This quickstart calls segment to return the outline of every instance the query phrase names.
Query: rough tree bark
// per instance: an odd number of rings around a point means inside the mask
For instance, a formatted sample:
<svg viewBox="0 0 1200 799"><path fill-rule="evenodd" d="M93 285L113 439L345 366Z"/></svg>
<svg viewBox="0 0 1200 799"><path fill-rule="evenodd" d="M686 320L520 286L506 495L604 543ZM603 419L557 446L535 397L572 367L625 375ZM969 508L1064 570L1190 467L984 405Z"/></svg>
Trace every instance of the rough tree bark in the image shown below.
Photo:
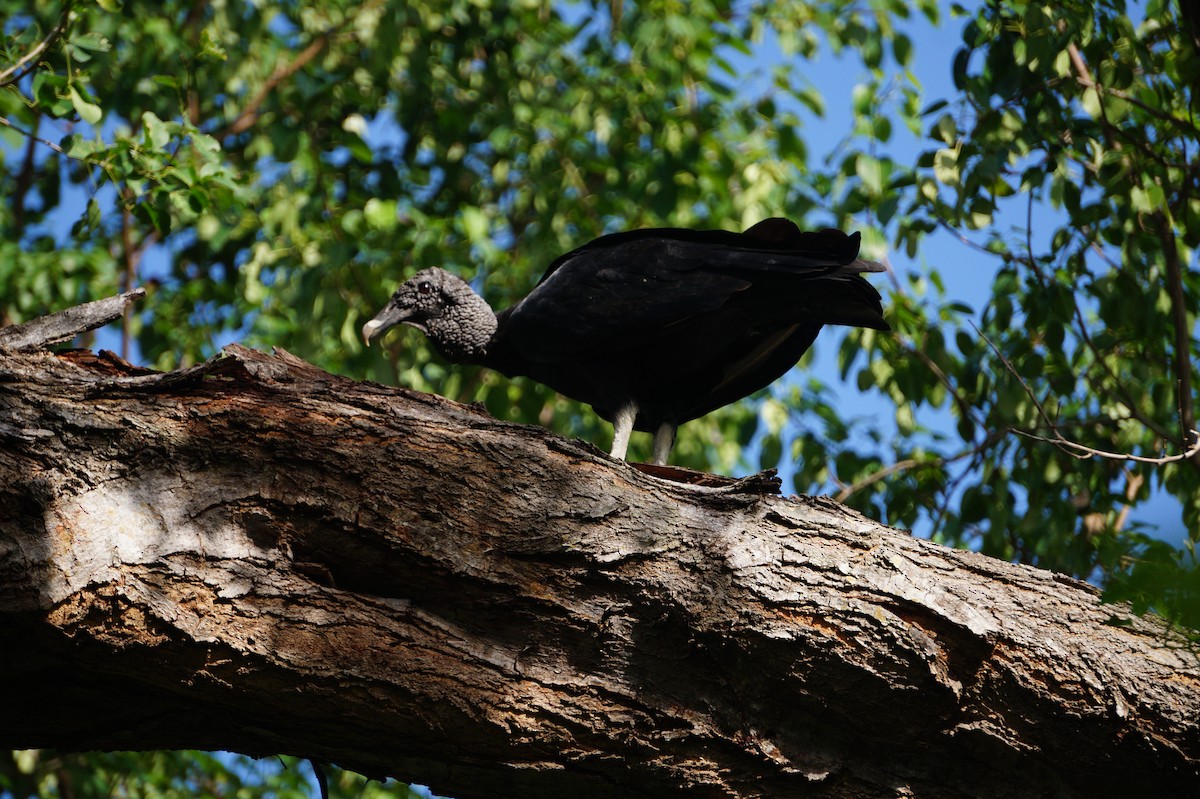
<svg viewBox="0 0 1200 799"><path fill-rule="evenodd" d="M650 477L587 446L435 397L329 375L282 352L270 356L235 346L201 367L161 375L88 353L0 353L0 683L7 686L0 746L87 749L192 747L301 755L419 783L456 797L872 797L1185 796L1200 791L1200 663L1196 652L1156 621L1099 602L1096 591L1080 581L913 539L820 498L764 496L753 481L717 487L693 487Z"/></svg>

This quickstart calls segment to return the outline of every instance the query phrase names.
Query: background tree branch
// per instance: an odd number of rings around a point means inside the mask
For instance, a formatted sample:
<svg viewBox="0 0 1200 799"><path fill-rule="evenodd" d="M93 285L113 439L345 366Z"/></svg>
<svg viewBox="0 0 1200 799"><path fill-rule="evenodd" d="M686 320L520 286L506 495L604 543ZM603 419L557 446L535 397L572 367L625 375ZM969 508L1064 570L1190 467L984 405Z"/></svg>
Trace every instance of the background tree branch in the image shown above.
<svg viewBox="0 0 1200 799"><path fill-rule="evenodd" d="M0 72L0 88L4 87L17 82L27 75L36 65L39 59L49 50L68 28L71 18L72 8L74 4L73 0L68 0L63 6L55 23L43 38L24 55L14 63Z"/></svg>
<svg viewBox="0 0 1200 799"><path fill-rule="evenodd" d="M93 330L121 317L130 303L145 296L145 289L134 288L118 295L80 305L38 318L22 324L10 325L0 329L0 350L6 349L18 351L38 350L67 341L82 333Z"/></svg>
<svg viewBox="0 0 1200 799"><path fill-rule="evenodd" d="M763 496L735 487L697 488L654 479L583 445L428 395L335 377L282 352L272 357L236 346L202 366L167 374L133 373L113 358L4 353L0 369L0 653L0 678L17 685L0 736L3 747L124 748L227 748L253 754L290 753L423 783L456 797L874 796L1184 795L1200 786L1200 659L1159 621L1099 602L1095 589L1076 580L911 538L822 499Z"/></svg>

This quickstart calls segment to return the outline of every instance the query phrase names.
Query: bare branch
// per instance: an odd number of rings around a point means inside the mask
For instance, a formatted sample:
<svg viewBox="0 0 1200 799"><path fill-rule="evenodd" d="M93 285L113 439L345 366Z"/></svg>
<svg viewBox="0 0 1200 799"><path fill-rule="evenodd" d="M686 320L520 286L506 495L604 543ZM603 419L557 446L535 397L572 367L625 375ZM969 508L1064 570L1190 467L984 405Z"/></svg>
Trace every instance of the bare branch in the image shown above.
<svg viewBox="0 0 1200 799"><path fill-rule="evenodd" d="M1000 360L1013 377L1017 379L1034 405L1040 417L1048 427L1057 431L1055 422L1048 415L1040 401L1034 393L1023 376L1019 374L1013 365L999 349L997 345L984 335L974 323L970 322L974 330Z"/></svg>
<svg viewBox="0 0 1200 799"><path fill-rule="evenodd" d="M36 146L37 142L34 136L29 136L27 140L21 168L17 175L15 189L12 196L13 220L13 226L18 239L24 228L26 212L26 196L34 181L35 169ZM40 123L42 114L35 112L33 123L35 133Z"/></svg>
<svg viewBox="0 0 1200 799"><path fill-rule="evenodd" d="M925 468L940 468L976 452L978 448L971 449L949 458L939 457L928 459L911 458L898 461L870 475L855 483L844 486L835 497L836 501L844 503L850 496L886 478L898 473L914 469Z"/></svg>
<svg viewBox="0 0 1200 799"><path fill-rule="evenodd" d="M959 393L956 387L949 377L929 356L924 350L908 343L901 336L896 335L896 341L905 352L921 361L928 368L947 391L957 406L961 416L972 418L975 423L982 427L984 423L982 418L974 407L963 397Z"/></svg>
<svg viewBox="0 0 1200 799"><path fill-rule="evenodd" d="M940 457L929 459L918 459L912 458L898 461L880 470L853 484L845 485L839 493L834 497L836 501L843 503L852 495L894 474L916 468L937 468L945 464L947 459Z"/></svg>
<svg viewBox="0 0 1200 799"><path fill-rule="evenodd" d="M328 43L332 35L328 32L318 36L291 62L276 69L235 120L216 136L223 138L241 133L253 126L257 122L259 108L273 90L283 81L291 76L318 55Z"/></svg>
<svg viewBox="0 0 1200 799"><path fill-rule="evenodd" d="M1190 430L1195 445L1181 454L1156 458L1111 452L1090 447L1070 440L1062 435L1056 422L1051 418L1026 381L1017 371L1013 365L994 343L989 339L972 323L976 331L1003 364L1009 373L1017 379L1037 410L1039 416L1048 429L1053 433L1053 437L1047 437L1010 427L1011 432L1029 438L1053 444L1072 457L1082 460L1098 457L1122 461L1130 461L1158 465L1189 459L1200 453L1200 431Z"/></svg>
<svg viewBox="0 0 1200 799"><path fill-rule="evenodd" d="M1073 67L1077 74L1077 79L1081 84L1089 86L1093 88L1098 88L1092 79L1090 71L1082 57L1081 53L1073 42L1069 42L1067 46L1068 55Z"/></svg>
<svg viewBox="0 0 1200 799"><path fill-rule="evenodd" d="M0 649L29 655L0 659L0 679L27 687L7 698L0 742L7 748L52 744L71 750L188 746L304 755L382 777L397 776L466 799L504 793L535 799L762 797L1028 796L1065 786L1083 796L1193 796L1200 781L1200 663L1185 639L1151 616L1128 618L1128 606L1101 604L1098 591L1080 580L945 547L884 528L827 500L736 494L655 479L586 446L434 397L328 375L283 352L271 357L234 346L205 365L173 374L137 374L89 355L0 357L6 406L0 476L4 542L0 558Z"/></svg>
<svg viewBox="0 0 1200 799"><path fill-rule="evenodd" d="M1167 286L1171 301L1171 314L1174 337L1174 367L1177 383L1177 402L1183 447L1191 444L1185 431L1194 431L1195 425L1192 384L1191 347L1191 327L1188 322L1181 267L1177 246L1170 222L1165 214L1160 210L1151 215L1155 224L1155 230L1162 246L1166 269Z"/></svg>
<svg viewBox="0 0 1200 799"><path fill-rule="evenodd" d="M136 288L115 296L83 304L20 324L0 328L0 348L15 351L30 351L42 349L54 344L69 340L80 333L96 329L120 317L128 304L145 296L145 289Z"/></svg>
<svg viewBox="0 0 1200 799"><path fill-rule="evenodd" d="M146 248L158 239L155 230L143 237L140 243L135 243L133 237L132 214L127 206L121 209L121 236L123 256L125 263L125 268L121 283L123 290L131 290L136 282L138 267ZM128 360L131 346L132 332L132 308L126 305L122 317L121 358Z"/></svg>
<svg viewBox="0 0 1200 799"><path fill-rule="evenodd" d="M1126 481L1125 494L1126 502L1122 506L1112 526L1114 530L1123 530L1127 523L1130 511L1139 491L1147 478L1125 467L1123 471Z"/></svg>
<svg viewBox="0 0 1200 799"><path fill-rule="evenodd" d="M1066 439L1055 430L1052 438L1017 429L1011 427L1011 432L1027 438L1053 444L1079 460L1085 460L1097 457L1119 461L1125 461L1155 465L1163 465L1189 459L1200 454L1200 431L1195 430L1189 431L1197 443L1185 452L1174 455L1158 457L1156 458L1102 450L1086 446Z"/></svg>
<svg viewBox="0 0 1200 799"><path fill-rule="evenodd" d="M72 157L58 145L48 140L39 137L29 131L15 125L5 117L0 117L0 126L7 127L37 142L66 157Z"/></svg>
<svg viewBox="0 0 1200 799"><path fill-rule="evenodd" d="M1146 103L1124 91L1099 84L1092 77L1075 43L1069 43L1067 49L1072 65L1077 74L1076 81L1079 85L1096 92L1098 98L1103 106L1102 95L1115 97L1136 107L1157 119L1167 122L1179 128L1181 132L1190 137L1200 137L1200 131L1191 123Z"/></svg>

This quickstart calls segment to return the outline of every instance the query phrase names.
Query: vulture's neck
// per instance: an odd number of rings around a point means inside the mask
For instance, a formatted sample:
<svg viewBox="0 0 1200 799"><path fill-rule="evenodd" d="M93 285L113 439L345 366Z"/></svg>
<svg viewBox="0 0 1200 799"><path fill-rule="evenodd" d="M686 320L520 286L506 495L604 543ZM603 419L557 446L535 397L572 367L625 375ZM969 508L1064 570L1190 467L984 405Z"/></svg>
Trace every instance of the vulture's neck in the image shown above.
<svg viewBox="0 0 1200 799"><path fill-rule="evenodd" d="M494 341L498 325L497 317L485 300L469 289L454 296L453 301L446 304L441 315L424 323L426 334L442 356L451 362L462 363L480 362L486 358Z"/></svg>

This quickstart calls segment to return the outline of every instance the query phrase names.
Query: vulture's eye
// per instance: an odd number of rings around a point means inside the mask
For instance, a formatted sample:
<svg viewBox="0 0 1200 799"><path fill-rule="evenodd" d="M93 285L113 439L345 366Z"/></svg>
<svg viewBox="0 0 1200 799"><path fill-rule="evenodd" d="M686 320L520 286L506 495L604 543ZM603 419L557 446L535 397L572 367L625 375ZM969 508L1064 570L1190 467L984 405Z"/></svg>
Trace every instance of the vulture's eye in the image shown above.
<svg viewBox="0 0 1200 799"><path fill-rule="evenodd" d="M418 284L418 292L422 295L429 295L432 291L432 286L430 282L426 281L422 281L422 282Z"/></svg>

